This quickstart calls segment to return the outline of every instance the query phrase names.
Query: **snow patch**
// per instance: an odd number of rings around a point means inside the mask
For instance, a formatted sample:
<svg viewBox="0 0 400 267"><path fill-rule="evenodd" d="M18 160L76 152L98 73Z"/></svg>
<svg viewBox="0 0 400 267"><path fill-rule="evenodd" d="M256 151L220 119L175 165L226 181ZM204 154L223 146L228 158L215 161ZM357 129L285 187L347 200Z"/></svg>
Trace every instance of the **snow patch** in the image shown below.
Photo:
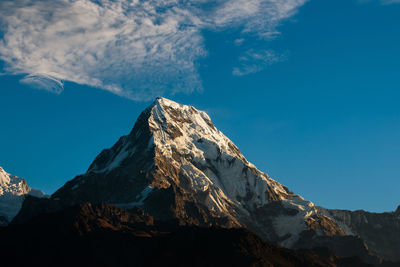
<svg viewBox="0 0 400 267"><path fill-rule="evenodd" d="M153 191L154 187L150 186L148 186L144 188L142 192L137 195L136 198L140 198L138 200L134 202L122 203L115 203L114 205L118 207L126 209L130 209L137 206L141 206L145 203L144 202L152 191Z"/></svg>
<svg viewBox="0 0 400 267"><path fill-rule="evenodd" d="M71 190L75 190L79 187L79 183L77 183L71 187Z"/></svg>
<svg viewBox="0 0 400 267"><path fill-rule="evenodd" d="M96 170L96 166L88 171L88 172L92 171L98 173L107 173L120 166L123 161L127 158L133 155L136 151L136 147L130 147L130 143L128 141L127 143L123 145L122 149L121 149L112 156L110 161L108 162L104 168L100 170Z"/></svg>
<svg viewBox="0 0 400 267"><path fill-rule="evenodd" d="M290 236L281 242L282 245L286 247L291 247L299 238L301 232L307 229L305 222L306 220L317 213L317 210L315 206L312 202L304 200L301 196L297 196L292 198L283 200L281 202L285 208L297 210L299 212L295 215L281 215L276 217L273 224L275 230L277 234L281 237Z"/></svg>
<svg viewBox="0 0 400 267"><path fill-rule="evenodd" d="M124 148L121 152L117 154L117 155L114 159L107 167L104 171L108 172L118 167L125 158L131 153L134 153Z"/></svg>
<svg viewBox="0 0 400 267"><path fill-rule="evenodd" d="M356 235L350 227L343 221L335 219L333 215L326 209L321 207L318 207L318 209L320 212L322 214L332 220L336 222L337 224L345 233L347 235L355 236Z"/></svg>

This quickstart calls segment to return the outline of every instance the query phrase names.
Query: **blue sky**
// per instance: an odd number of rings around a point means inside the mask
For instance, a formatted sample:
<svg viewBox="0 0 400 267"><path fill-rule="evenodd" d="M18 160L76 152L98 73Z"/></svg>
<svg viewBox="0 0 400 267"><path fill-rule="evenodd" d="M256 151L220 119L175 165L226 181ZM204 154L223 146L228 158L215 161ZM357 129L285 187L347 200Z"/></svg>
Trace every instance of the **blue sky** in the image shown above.
<svg viewBox="0 0 400 267"><path fill-rule="evenodd" d="M0 2L2 29L0 46L1 70L0 83L1 119L0 138L0 165L7 171L27 179L29 185L51 193L76 175L85 172L93 159L104 148L110 147L120 136L129 132L138 116L157 94L179 102L192 105L209 113L215 125L237 144L246 157L260 169L317 205L333 208L384 211L394 210L399 204L400 105L400 3L385 1L314 0L306 1L283 0L281 5L271 5L271 1L246 1L263 4L245 6L248 13L233 5L244 7L241 0L230 1L233 6L212 6L205 1L197 6L171 6L173 1L157 1L166 5L152 9L151 24L146 16L132 17L136 8L151 13L148 8L133 6L134 12L123 6L113 7L114 1L79 1L84 5L101 13L105 25L100 27L96 16L86 16L78 29L68 23L71 16L79 24L80 15L68 0L58 0L66 12L58 16L57 7L46 7L53 16L39 17L46 0L42 0L26 8L30 1ZM122 9L127 18L116 25L112 14ZM94 42L80 43L85 36ZM139 24L132 25L131 20L140 20ZM179 10L170 14L168 10Z"/></svg>

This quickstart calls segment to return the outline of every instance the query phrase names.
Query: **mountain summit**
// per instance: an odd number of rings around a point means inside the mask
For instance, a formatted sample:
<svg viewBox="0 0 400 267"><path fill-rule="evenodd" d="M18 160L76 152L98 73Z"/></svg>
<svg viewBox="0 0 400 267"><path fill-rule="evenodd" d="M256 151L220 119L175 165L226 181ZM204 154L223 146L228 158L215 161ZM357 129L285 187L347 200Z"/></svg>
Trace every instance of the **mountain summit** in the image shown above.
<svg viewBox="0 0 400 267"><path fill-rule="evenodd" d="M73 179L55 193L52 198L63 203L71 205L86 201L110 203L127 209L137 206L159 219L177 219L181 224L214 225L229 227L245 226L255 232L264 239L280 243L289 247L295 246L300 239L302 232L313 228L318 235L345 235L344 231L335 222L319 212L314 204L291 192L287 188L260 171L244 157L234 143L215 127L207 114L191 106L183 105L164 98L157 98L139 117L130 134L120 138L114 146L101 152L91 165L86 173Z"/></svg>
<svg viewBox="0 0 400 267"><path fill-rule="evenodd" d="M23 201L26 195L30 195L38 197L44 197L45 195L42 191L30 188L24 179L8 173L0 166L0 226L8 224L20 210Z"/></svg>
<svg viewBox="0 0 400 267"><path fill-rule="evenodd" d="M126 210L130 210L138 207L157 220L175 222L181 225L206 227L211 226L234 228L246 228L264 240L290 248L303 248L328 247L336 254L342 257L357 256L369 262L377 262L360 236L375 248L374 252L392 259L396 259L392 252L384 254L378 249L385 247L388 239L397 249L396 240L383 233L384 239L367 235L358 226L358 220L347 220L352 213L323 209L304 199L259 170L245 158L235 144L216 128L207 114L191 106L183 105L164 98L158 98L141 113L130 133L120 138L111 148L103 150L95 159L85 174L77 176L54 193L50 199L40 200L33 198L27 198L13 223L22 223L38 214L51 212L87 202L112 204ZM387 221L393 228L394 234L400 231L393 211ZM365 229L375 227L375 225L367 225Z"/></svg>

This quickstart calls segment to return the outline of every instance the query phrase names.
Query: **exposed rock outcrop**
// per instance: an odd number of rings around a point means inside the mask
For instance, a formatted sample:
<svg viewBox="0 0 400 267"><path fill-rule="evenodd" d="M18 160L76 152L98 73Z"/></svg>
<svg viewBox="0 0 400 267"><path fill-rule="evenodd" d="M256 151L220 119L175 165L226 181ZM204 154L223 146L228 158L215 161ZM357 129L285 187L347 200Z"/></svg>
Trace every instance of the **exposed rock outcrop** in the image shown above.
<svg viewBox="0 0 400 267"><path fill-rule="evenodd" d="M366 244L371 252L384 258L395 262L400 261L400 215L399 217L400 207L394 212L376 213L368 212L361 210L356 211L338 210L328 210L330 217L349 228L353 234L359 236Z"/></svg>

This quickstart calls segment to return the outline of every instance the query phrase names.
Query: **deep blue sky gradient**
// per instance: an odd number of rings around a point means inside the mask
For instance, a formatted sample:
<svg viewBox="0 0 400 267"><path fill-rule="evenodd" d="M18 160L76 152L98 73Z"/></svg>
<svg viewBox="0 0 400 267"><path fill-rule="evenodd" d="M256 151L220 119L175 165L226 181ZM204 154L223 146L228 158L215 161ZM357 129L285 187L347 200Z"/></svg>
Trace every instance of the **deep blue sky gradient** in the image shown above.
<svg viewBox="0 0 400 267"><path fill-rule="evenodd" d="M179 102L192 105L209 113L215 125L237 144L246 157L260 169L305 198L323 207L346 209L364 209L372 211L391 211L399 205L400 171L399 157L400 149L400 4L382 5L377 1L361 4L356 1L315 1L306 4L295 17L284 23L279 29L283 34L270 42L249 38L239 47L232 43L237 37L236 31L204 32L208 56L198 63L204 90L200 92L164 96ZM78 174L85 172L93 159L101 150L114 144L120 136L129 133L138 115L151 102L134 102L101 90L66 82L64 93L57 95L31 88L19 82L21 76L0 76L0 163L8 172L26 178L29 185L51 193ZM271 65L261 72L240 77L231 75L241 49L252 47L272 49L287 54L287 60Z"/></svg>

